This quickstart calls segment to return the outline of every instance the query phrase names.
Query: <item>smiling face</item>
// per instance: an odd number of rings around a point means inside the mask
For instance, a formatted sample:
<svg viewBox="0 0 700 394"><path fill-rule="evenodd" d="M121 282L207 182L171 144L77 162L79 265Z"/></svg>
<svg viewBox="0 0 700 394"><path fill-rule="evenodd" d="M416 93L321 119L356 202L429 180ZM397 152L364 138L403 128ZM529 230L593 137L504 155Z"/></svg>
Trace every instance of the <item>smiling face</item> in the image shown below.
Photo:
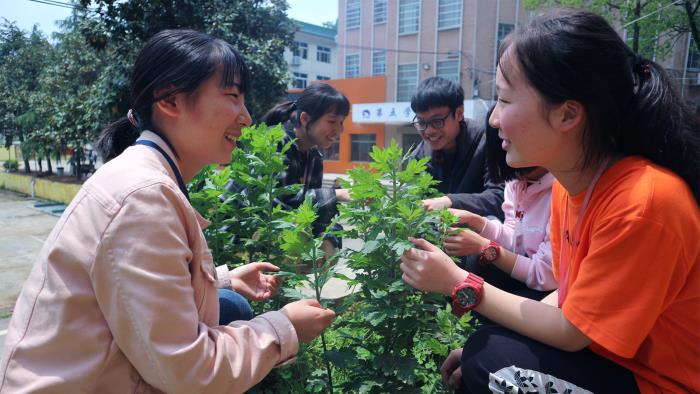
<svg viewBox="0 0 700 394"><path fill-rule="evenodd" d="M308 123L308 116L306 113L302 113L301 120L302 126L306 128L305 136L310 140L305 142L310 146L316 146L320 149L328 149L334 142L338 140L344 128L343 123L345 119L345 116L337 114L333 111L326 113L311 124Z"/></svg>
<svg viewBox="0 0 700 394"><path fill-rule="evenodd" d="M506 152L506 161L509 166L516 168L539 166L547 167L557 158L559 137L551 125L550 116L554 112L546 107L539 93L527 83L516 64L515 59L511 58L508 62L507 73L507 81L499 64L497 69L496 86L498 101L489 119L489 124L493 127L499 129L498 136L503 139L502 147Z"/></svg>
<svg viewBox="0 0 700 394"><path fill-rule="evenodd" d="M183 148L177 147L182 160L186 160L202 166L209 164L222 164L230 162L232 152L236 145L236 139L241 136L241 129L251 124L252 120L245 105L245 96L236 85L229 87L220 87L221 71L218 71L203 83L199 87L194 93L185 99L181 117L178 121L188 129L187 136L189 140Z"/></svg>
<svg viewBox="0 0 700 394"><path fill-rule="evenodd" d="M448 106L432 107L425 111L416 114L416 121L428 123L426 129L421 132L421 137L431 146L432 150L445 150L449 152L455 152L457 145L456 140L460 130L460 126L459 121L463 119L463 106L458 107L452 115ZM429 122L440 119L444 119L444 125L440 128L433 127Z"/></svg>

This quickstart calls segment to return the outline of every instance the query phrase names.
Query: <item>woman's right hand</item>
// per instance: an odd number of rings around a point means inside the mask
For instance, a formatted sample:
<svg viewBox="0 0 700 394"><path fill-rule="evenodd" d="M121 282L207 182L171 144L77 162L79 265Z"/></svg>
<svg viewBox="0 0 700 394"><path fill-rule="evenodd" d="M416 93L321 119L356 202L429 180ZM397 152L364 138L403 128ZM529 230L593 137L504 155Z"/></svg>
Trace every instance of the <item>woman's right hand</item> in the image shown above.
<svg viewBox="0 0 700 394"><path fill-rule="evenodd" d="M296 331L299 341L305 343L309 342L321 334L331 323L335 317L335 312L329 309L324 309L316 299L305 299L286 304L280 311L290 320Z"/></svg>
<svg viewBox="0 0 700 394"><path fill-rule="evenodd" d="M443 208L448 208L452 206L452 201L447 196L438 197L422 200L421 203L424 209L429 210L437 210Z"/></svg>
<svg viewBox="0 0 700 394"><path fill-rule="evenodd" d="M487 219L481 216L468 211L450 208L448 209L450 213L458 218L458 223L462 225L466 225L472 230L479 233L486 227Z"/></svg>

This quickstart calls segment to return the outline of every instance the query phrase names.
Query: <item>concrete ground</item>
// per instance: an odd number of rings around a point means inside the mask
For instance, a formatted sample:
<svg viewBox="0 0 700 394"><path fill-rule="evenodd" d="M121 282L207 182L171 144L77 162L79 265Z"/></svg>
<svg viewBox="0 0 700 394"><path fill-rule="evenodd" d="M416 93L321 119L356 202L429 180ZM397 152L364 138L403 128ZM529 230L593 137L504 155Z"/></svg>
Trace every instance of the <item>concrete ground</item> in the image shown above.
<svg viewBox="0 0 700 394"><path fill-rule="evenodd" d="M23 195L0 189L0 354L3 347L10 315L20 291L45 240L58 220L64 206L35 200ZM347 295L350 291L343 280L331 279L322 290L322 297L335 299ZM344 240L344 246L356 249L361 248L361 243L356 240ZM339 261L340 271L349 276L354 276L345 266L343 261ZM302 291L306 295L313 296L312 290Z"/></svg>
<svg viewBox="0 0 700 394"><path fill-rule="evenodd" d="M0 189L0 350L3 345L11 311L24 282L28 276L35 259L42 246L44 241L53 228L58 219L57 215L33 206L42 202L40 202L16 193Z"/></svg>

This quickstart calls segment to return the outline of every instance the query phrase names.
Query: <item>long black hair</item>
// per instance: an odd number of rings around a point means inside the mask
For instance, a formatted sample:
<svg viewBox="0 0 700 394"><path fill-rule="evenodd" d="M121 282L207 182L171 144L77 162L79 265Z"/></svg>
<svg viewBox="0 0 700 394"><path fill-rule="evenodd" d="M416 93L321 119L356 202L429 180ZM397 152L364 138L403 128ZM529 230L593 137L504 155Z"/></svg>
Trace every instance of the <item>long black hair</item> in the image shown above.
<svg viewBox="0 0 700 394"><path fill-rule="evenodd" d="M583 10L560 9L551 11L536 18L522 30L505 40L500 50L499 65L506 80L513 66L518 67L529 83L540 93L546 105L558 105L569 99L581 103L587 114L587 125L583 135L584 156L581 165L589 168L610 154L640 155L675 172L687 182L695 196L696 200L700 199L700 120L682 100L662 67L653 61L641 57L630 50L606 20L599 15Z"/></svg>
<svg viewBox="0 0 700 394"><path fill-rule="evenodd" d="M307 127L312 124L327 113L333 113L342 116L347 116L350 109L350 104L347 98L339 91L333 87L325 83L316 82L307 87L296 101L287 101L277 105L267 112L261 120L268 125L274 125L288 121L291 121L294 127L301 127L301 113L305 112L309 115L310 119Z"/></svg>
<svg viewBox="0 0 700 394"><path fill-rule="evenodd" d="M485 144L486 164L490 180L495 183L501 183L516 179L524 175L538 167L532 167L514 168L508 165L506 159L507 152L502 147L503 140L498 135L498 129L491 126L489 120L495 107L495 105L489 109L485 118L485 134L486 140Z"/></svg>
<svg viewBox="0 0 700 394"><path fill-rule="evenodd" d="M152 104L180 92L191 93L221 68L223 72L220 83L221 87L230 87L236 85L243 95L250 90L250 78L248 69L242 57L233 46L226 42L201 32L177 29L161 31L148 40L140 52L134 64L130 81L132 118L135 125L125 116L104 128L95 145L105 162L117 156L129 146L133 144L143 130L151 130L164 139L177 155L167 137L152 122ZM156 97L156 92L165 88L168 89Z"/></svg>

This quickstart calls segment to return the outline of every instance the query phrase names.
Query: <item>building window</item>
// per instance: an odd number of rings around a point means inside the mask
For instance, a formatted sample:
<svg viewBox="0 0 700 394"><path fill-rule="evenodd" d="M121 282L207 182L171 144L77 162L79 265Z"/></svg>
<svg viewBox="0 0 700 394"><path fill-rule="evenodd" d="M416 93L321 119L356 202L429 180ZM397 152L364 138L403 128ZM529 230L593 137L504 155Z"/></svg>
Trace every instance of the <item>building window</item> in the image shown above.
<svg viewBox="0 0 700 394"><path fill-rule="evenodd" d="M373 51L372 58L372 75L385 75L386 71L386 51L382 50Z"/></svg>
<svg viewBox="0 0 700 394"><path fill-rule="evenodd" d="M355 78L359 76L359 54L354 54L350 55L346 55L345 62L345 78Z"/></svg>
<svg viewBox="0 0 700 394"><path fill-rule="evenodd" d="M399 26L398 33L401 34L417 33L419 29L420 3L418 0L400 0L399 7Z"/></svg>
<svg viewBox="0 0 700 394"><path fill-rule="evenodd" d="M498 27L498 31L497 40L496 50L500 50L499 49L504 38L514 29L514 25L512 24L505 24L499 23Z"/></svg>
<svg viewBox="0 0 700 394"><path fill-rule="evenodd" d="M413 132L407 132L402 135L402 148L404 152L408 152L416 147L422 140L421 136L417 133Z"/></svg>
<svg viewBox="0 0 700 394"><path fill-rule="evenodd" d="M329 47L317 46L317 53L316 60L320 62L326 63L330 63L331 61L331 50Z"/></svg>
<svg viewBox="0 0 700 394"><path fill-rule="evenodd" d="M444 60L437 62L436 72L436 76L452 81L460 85L459 60Z"/></svg>
<svg viewBox="0 0 700 394"><path fill-rule="evenodd" d="M307 73L303 73L293 72L293 77L292 86L293 88L304 89L307 87L307 83L308 75Z"/></svg>
<svg viewBox="0 0 700 394"><path fill-rule="evenodd" d="M303 42L299 42L295 41L294 44L295 48L293 51L293 56L295 56L299 57L303 59L307 59L308 55L308 44Z"/></svg>
<svg viewBox="0 0 700 394"><path fill-rule="evenodd" d="M378 24L385 23L387 19L387 0L374 0L374 4L373 23Z"/></svg>
<svg viewBox="0 0 700 394"><path fill-rule="evenodd" d="M409 64L405 65L399 65L397 72L397 95L396 100L399 102L406 101L410 101L412 96L413 95L417 85L418 75L418 69L417 64Z"/></svg>
<svg viewBox="0 0 700 394"><path fill-rule="evenodd" d="M324 161L338 161L339 159L339 141L335 141L331 146L326 149L323 150Z"/></svg>
<svg viewBox="0 0 700 394"><path fill-rule="evenodd" d="M329 80L330 80L330 77L319 75L318 74L316 79L320 81Z"/></svg>
<svg viewBox="0 0 700 394"><path fill-rule="evenodd" d="M356 161L367 162L371 160L369 153L371 152L372 148L376 143L376 134L351 134L351 161Z"/></svg>
<svg viewBox="0 0 700 394"><path fill-rule="evenodd" d="M360 0L346 0L346 29L358 28L360 25Z"/></svg>
<svg viewBox="0 0 700 394"><path fill-rule="evenodd" d="M462 0L439 0L438 19L438 29L443 29L459 27L461 23L462 9Z"/></svg>
<svg viewBox="0 0 700 394"><path fill-rule="evenodd" d="M687 69L691 71L700 71L700 56L696 47L695 42L691 35L689 45L688 61L687 64Z"/></svg>

